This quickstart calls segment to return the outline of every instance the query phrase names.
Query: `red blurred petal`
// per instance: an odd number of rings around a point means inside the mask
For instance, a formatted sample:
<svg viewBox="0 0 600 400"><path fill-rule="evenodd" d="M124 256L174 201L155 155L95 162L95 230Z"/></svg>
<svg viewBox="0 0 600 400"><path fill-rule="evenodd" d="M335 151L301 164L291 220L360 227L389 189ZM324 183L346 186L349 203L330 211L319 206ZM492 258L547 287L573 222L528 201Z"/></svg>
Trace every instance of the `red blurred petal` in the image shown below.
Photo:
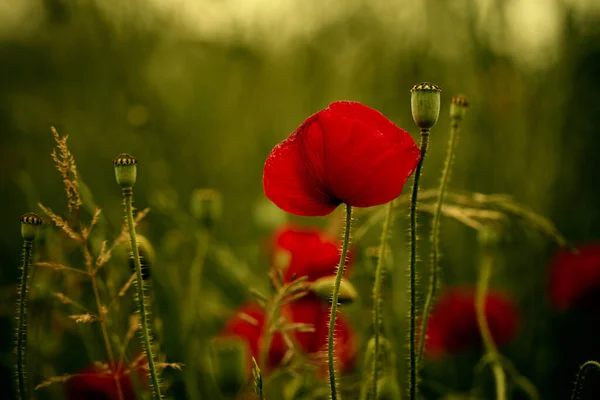
<svg viewBox="0 0 600 400"><path fill-rule="evenodd" d="M454 288L445 292L440 298L428 321L427 334L425 352L429 358L437 358L460 352L470 347L481 344L481 337L478 325L475 304L475 291L471 288ZM485 309L488 326L496 345L501 346L508 344L516 335L519 321L519 316L516 307L510 298L497 291L489 291L486 300Z"/></svg>
<svg viewBox="0 0 600 400"><path fill-rule="evenodd" d="M577 245L578 254L572 253L565 249L560 249L551 262L551 268L549 278L549 293L551 301L554 307L560 310L564 310L569 309L577 305L585 298L600 287L600 242Z"/></svg>
<svg viewBox="0 0 600 400"><path fill-rule="evenodd" d="M94 399L115 400L119 399L117 387L113 374L107 374L103 371L95 367L89 367L77 373L77 375L66 382L66 398L69 400ZM125 400L135 400L137 397L132 380L129 375L123 375L121 371L117 373L123 396Z"/></svg>

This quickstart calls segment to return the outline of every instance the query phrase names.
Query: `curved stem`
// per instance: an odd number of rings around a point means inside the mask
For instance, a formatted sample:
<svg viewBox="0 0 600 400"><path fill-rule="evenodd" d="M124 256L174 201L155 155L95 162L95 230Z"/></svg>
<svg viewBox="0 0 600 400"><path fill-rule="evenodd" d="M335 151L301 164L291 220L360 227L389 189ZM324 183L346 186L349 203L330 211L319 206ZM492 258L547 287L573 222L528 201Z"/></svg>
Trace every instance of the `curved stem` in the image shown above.
<svg viewBox="0 0 600 400"><path fill-rule="evenodd" d="M332 301L328 335L328 359L330 388L331 400L338 400L335 374L334 355L334 331L337 314L339 291L340 286L346 262L346 255L349 247L351 226L352 210L351 206L346 204L344 240L343 242L340 260L337 270L335 282L332 295Z"/></svg>
<svg viewBox="0 0 600 400"><path fill-rule="evenodd" d="M586 373L592 367L600 371L600 363L593 361L586 361L580 368L578 372L573 393L571 399L574 400L580 400L581 391L582 389L583 383L585 379Z"/></svg>
<svg viewBox="0 0 600 400"><path fill-rule="evenodd" d="M423 318L420 332L421 332L417 357L417 367L419 367L422 359L429 315L438 285L438 267L440 249L439 248L439 235L442 207L444 200L444 195L450 176L451 168L454 156L454 149L459 129L459 120L453 119L451 126L449 142L437 198L434 210L432 225L431 242L432 242L429 291L426 300L423 313Z"/></svg>
<svg viewBox="0 0 600 400"><path fill-rule="evenodd" d="M17 399L27 400L26 373L26 353L27 331L27 300L30 265L31 267L33 241L26 239L23 243L22 252L23 254L22 273L19 292L17 323L18 327L16 333L17 376Z"/></svg>
<svg viewBox="0 0 600 400"><path fill-rule="evenodd" d="M384 262L388 237L394 210L393 205L393 201L390 201L386 208L386 215L381 235L381 241L378 253L378 258L375 275L375 279L373 291L374 309L373 317L374 337L374 349L372 369L372 378L371 399L377 399L377 387L379 368L380 336L383 324L382 317L383 296L382 291L383 282L385 277Z"/></svg>
<svg viewBox="0 0 600 400"><path fill-rule="evenodd" d="M132 195L131 191L124 191L124 196L128 229L129 231L136 276L137 296L137 300L141 321L141 326L143 341L143 346L146 352L152 389L155 399L162 399L159 380L152 350L152 339L150 333L148 313L146 309L146 299L144 289L144 282L142 276L140 259L136 236L133 214L132 199Z"/></svg>
<svg viewBox="0 0 600 400"><path fill-rule="evenodd" d="M483 256L480 274L477 284L475 301L477 320L481 334L482 339L487 355L491 361L491 367L494 375L496 388L496 400L507 400L506 385L506 379L504 370L500 361L500 356L496 345L493 340L487 321L485 310L486 298L492 267L492 256L486 252Z"/></svg>
<svg viewBox="0 0 600 400"><path fill-rule="evenodd" d="M410 357L409 375L409 391L411 400L415 400L417 395L417 382L416 359L415 345L416 323L416 263L417 241L416 231L417 229L417 210L419 183L422 167L425 158L429 143L429 130L421 130L420 150L421 156L414 175L413 186L411 194L410 219L410 265L409 269L410 279L410 330L409 339Z"/></svg>

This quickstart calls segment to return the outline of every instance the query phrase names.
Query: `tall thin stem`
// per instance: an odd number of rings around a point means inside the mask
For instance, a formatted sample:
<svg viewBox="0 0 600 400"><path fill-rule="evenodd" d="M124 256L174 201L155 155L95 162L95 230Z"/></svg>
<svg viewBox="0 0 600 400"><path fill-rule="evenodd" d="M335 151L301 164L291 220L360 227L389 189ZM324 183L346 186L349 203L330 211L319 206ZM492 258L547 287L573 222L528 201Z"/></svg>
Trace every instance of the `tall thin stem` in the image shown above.
<svg viewBox="0 0 600 400"><path fill-rule="evenodd" d="M485 310L486 297L493 264L492 256L486 251L482 259L480 275L477 283L476 294L476 309L477 319L483 343L488 357L491 361L491 367L495 378L496 396L497 400L507 400L506 387L506 378L504 370L501 364L498 349L493 340L487 321Z"/></svg>
<svg viewBox="0 0 600 400"><path fill-rule="evenodd" d="M26 374L26 366L27 318L27 299L29 279L29 274L32 257L33 240L24 240L22 250L23 256L22 269L22 273L19 291L19 300L18 307L16 339L17 371L17 398L21 400L27 400Z"/></svg>
<svg viewBox="0 0 600 400"><path fill-rule="evenodd" d="M382 288L385 276L384 263L388 238L394 210L393 201L390 201L386 208L386 214L382 230L375 275L375 280L373 289L374 309L373 317L374 339L374 352L373 356L371 398L376 400L377 396L377 384L379 377L380 337L383 323L382 318L383 299Z"/></svg>
<svg viewBox="0 0 600 400"><path fill-rule="evenodd" d="M335 372L334 355L334 332L337 313L339 290L346 262L346 257L350 242L350 235L352 214L352 210L351 206L346 204L345 223L344 237L343 242L340 260L337 270L332 296L332 301L328 335L328 360L330 387L331 400L338 400Z"/></svg>
<svg viewBox="0 0 600 400"><path fill-rule="evenodd" d="M140 258L137 243L133 213L132 198L132 194L131 190L124 190L123 194L125 202L125 207L126 217L130 238L136 276L137 300L141 321L141 325L143 344L146 353L152 389L155 399L162 399L159 379L154 359L152 347L152 340L149 325L148 311L146 309L146 300L142 275Z"/></svg>
<svg viewBox="0 0 600 400"><path fill-rule="evenodd" d="M454 150L459 130L459 119L453 119L451 125L449 143L437 197L433 216L431 238L432 245L430 261L430 280L429 291L426 300L423 313L419 346L417 356L417 367L419 367L422 359L429 315L438 286L439 255L440 251L439 246L439 236L442 206L444 201L444 196L451 172L452 164L454 156Z"/></svg>
<svg viewBox="0 0 600 400"><path fill-rule="evenodd" d="M419 185L420 177L423 164L429 144L429 130L421 129L420 140L420 148L421 156L415 172L411 196L410 217L410 256L409 261L410 265L409 269L410 279L410 308L409 359L409 392L411 400L416 400L417 394L417 379L416 356L415 346L416 326L416 265L417 243L417 209Z"/></svg>

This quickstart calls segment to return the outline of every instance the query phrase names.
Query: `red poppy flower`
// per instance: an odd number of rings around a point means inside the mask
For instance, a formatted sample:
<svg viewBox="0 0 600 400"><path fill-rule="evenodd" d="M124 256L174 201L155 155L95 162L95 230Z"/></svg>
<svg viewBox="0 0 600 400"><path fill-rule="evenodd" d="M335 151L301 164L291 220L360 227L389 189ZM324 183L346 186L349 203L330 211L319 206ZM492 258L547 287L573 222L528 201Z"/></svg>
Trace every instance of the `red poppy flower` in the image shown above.
<svg viewBox="0 0 600 400"><path fill-rule="evenodd" d="M425 353L428 357L436 358L457 353L477 345L481 344L481 337L478 325L475 304L475 291L470 288L456 288L449 290L440 297L428 321ZM494 291L489 291L486 300L485 309L487 321L490 331L496 345L501 346L508 344L516 335L519 318L515 304L504 294Z"/></svg>
<svg viewBox="0 0 600 400"><path fill-rule="evenodd" d="M564 310L579 306L598 304L594 299L600 295L600 243L596 242L576 246L580 253L576 254L572 253L565 249L560 249L551 262L551 268L549 280L549 292L552 304L556 308L560 310Z"/></svg>
<svg viewBox="0 0 600 400"><path fill-rule="evenodd" d="M341 252L341 244L336 238L330 237L318 228L303 228L291 226L285 226L276 233L274 240L274 255L275 260L283 251L288 258L286 267L284 270L284 280L287 282L291 281L293 277L299 278L307 275L310 282L326 276L335 275L340 258ZM349 254L344 274L348 273L351 256Z"/></svg>
<svg viewBox="0 0 600 400"><path fill-rule="evenodd" d="M310 295L283 306L280 313L291 323L302 323L314 326L314 332L295 332L294 337L301 349L308 354L316 354L326 350L330 307L314 296ZM259 359L265 320L264 310L255 305L246 305L241 307L233 318L229 320L221 333L224 337L236 336L245 340L252 355L255 359ZM343 316L339 314L335 329L337 341L336 354L341 372L346 372L355 366L356 352L354 333L350 326ZM273 368L280 364L287 349L281 334L277 333L272 338L268 356L268 368ZM252 318L252 322L248 321L248 316Z"/></svg>
<svg viewBox="0 0 600 400"><path fill-rule="evenodd" d="M329 214L342 202L355 207L368 207L386 203L397 197L401 192L404 184L416 167L420 157L418 148L409 133L399 128L379 112L360 103L343 101L333 103L307 119L286 139L272 150L266 161L263 176L263 185L266 196L287 213L305 216L321 216Z"/></svg>
<svg viewBox="0 0 600 400"><path fill-rule="evenodd" d="M67 381L66 386L66 398L69 400L79 400L83 399L92 400L119 400L116 382L115 383L114 373L110 373L98 367L92 366L81 371L75 376ZM126 375L121 371L117 371L117 373L124 400L135 400L138 398L132 381L130 375Z"/></svg>

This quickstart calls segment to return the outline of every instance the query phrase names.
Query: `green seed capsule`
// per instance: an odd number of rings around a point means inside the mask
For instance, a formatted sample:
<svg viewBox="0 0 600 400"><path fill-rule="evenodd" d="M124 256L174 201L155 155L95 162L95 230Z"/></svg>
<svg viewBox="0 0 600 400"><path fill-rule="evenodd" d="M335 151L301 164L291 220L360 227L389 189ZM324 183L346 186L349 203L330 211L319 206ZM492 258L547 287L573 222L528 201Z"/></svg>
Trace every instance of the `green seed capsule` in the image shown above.
<svg viewBox="0 0 600 400"><path fill-rule="evenodd" d="M21 224L21 231L23 239L30 241L34 240L37 236L39 229L39 227L42 223L42 219L36 214L31 212L25 214L20 218Z"/></svg>
<svg viewBox="0 0 600 400"><path fill-rule="evenodd" d="M417 126L422 130L430 130L436 123L439 117L441 101L441 91L440 87L431 83L425 82L414 86L411 90L411 107L413 119Z"/></svg>
<svg viewBox="0 0 600 400"><path fill-rule="evenodd" d="M115 173L116 179L119 185L124 189L132 189L136 182L137 174L137 160L132 156L128 154L124 153L114 158L113 165L115 169Z"/></svg>

